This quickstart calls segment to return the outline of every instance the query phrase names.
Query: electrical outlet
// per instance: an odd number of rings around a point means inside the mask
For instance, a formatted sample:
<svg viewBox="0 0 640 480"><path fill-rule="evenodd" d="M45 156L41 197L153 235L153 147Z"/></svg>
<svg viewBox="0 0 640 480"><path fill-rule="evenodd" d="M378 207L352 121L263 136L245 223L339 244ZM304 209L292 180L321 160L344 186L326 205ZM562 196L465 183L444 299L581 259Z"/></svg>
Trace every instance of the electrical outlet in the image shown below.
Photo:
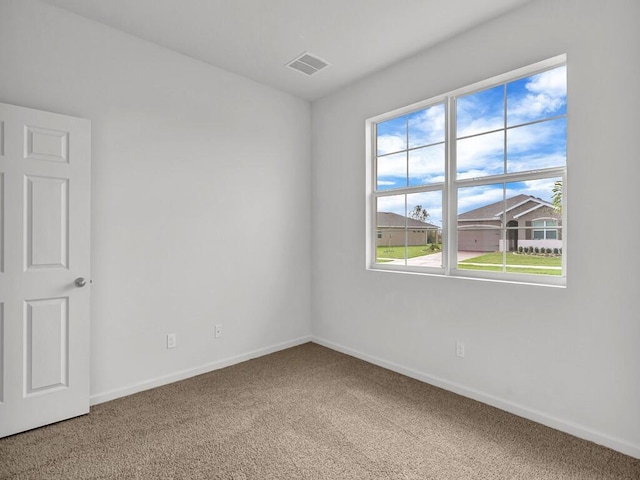
<svg viewBox="0 0 640 480"><path fill-rule="evenodd" d="M220 324L216 325L215 326L215 332L214 334L215 338L220 338L222 335L222 325Z"/></svg>
<svg viewBox="0 0 640 480"><path fill-rule="evenodd" d="M176 335L175 333L171 333L167 335L167 349L171 349L176 347Z"/></svg>
<svg viewBox="0 0 640 480"><path fill-rule="evenodd" d="M462 342L458 340L456 340L456 356L463 358L464 358L465 354L465 344Z"/></svg>

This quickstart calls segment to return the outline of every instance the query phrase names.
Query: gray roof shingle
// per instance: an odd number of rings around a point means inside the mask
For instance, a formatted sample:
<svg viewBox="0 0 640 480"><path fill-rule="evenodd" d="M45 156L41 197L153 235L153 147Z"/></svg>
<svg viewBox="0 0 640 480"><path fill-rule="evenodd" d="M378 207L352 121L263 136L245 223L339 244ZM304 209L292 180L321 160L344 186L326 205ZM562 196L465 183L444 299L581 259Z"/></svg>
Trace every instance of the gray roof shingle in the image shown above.
<svg viewBox="0 0 640 480"><path fill-rule="evenodd" d="M439 229L439 227L433 224L427 222L423 222L418 220L390 212L377 212L377 228L404 228L405 224L412 228L419 229Z"/></svg>
<svg viewBox="0 0 640 480"><path fill-rule="evenodd" d="M464 221L486 219L498 219L505 209L505 202L507 211L516 205L531 202L531 206L540 205L550 206L549 203L539 198L530 195L520 194L513 197L508 198L504 201L499 201L458 215L458 221Z"/></svg>

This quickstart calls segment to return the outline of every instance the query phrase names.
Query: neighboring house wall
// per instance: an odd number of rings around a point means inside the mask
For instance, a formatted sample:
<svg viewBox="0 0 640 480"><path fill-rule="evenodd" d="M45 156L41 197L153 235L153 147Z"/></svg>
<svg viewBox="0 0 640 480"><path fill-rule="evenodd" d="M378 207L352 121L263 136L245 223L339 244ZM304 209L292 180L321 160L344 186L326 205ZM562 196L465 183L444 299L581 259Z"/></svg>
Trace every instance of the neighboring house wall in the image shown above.
<svg viewBox="0 0 640 480"><path fill-rule="evenodd" d="M527 247L531 246L542 248L562 248L563 241L561 214L555 211L552 207L544 206L525 214L518 218L518 239L516 249L520 246ZM554 228L548 224L555 221L558 228ZM547 222L547 225L535 225L538 221L543 222ZM542 234L543 238L536 237L536 232Z"/></svg>
<svg viewBox="0 0 640 480"><path fill-rule="evenodd" d="M507 211L506 219L508 227L517 229L516 234L507 229L507 250L516 251L519 246L530 246L542 248L562 248L562 227L561 215L552 208L532 200ZM501 222L497 216L495 220L461 220L459 224L458 237L458 250L463 251L494 252L503 250L503 242L501 228ZM557 222L558 229L551 226L541 226L537 229L535 222L544 220ZM534 231L537 230L544 234L544 238L535 238ZM555 232L554 236L551 231Z"/></svg>
<svg viewBox="0 0 640 480"><path fill-rule="evenodd" d="M499 250L499 246L501 241L500 236L500 230L496 228L483 228L481 222L465 229L460 229L458 232L458 251L465 251L492 252Z"/></svg>
<svg viewBox="0 0 640 480"><path fill-rule="evenodd" d="M382 227L377 230L377 237L376 246L398 246L405 245L405 230L402 228ZM406 233L406 244L410 246L421 245L425 245L434 241L435 237L439 239L438 229L429 230L425 229L418 230L408 230Z"/></svg>
<svg viewBox="0 0 640 480"><path fill-rule="evenodd" d="M547 248L556 249L562 249L562 240L519 240L517 246L518 247L535 247L547 249ZM502 247L503 243L502 239L500 239L498 249L498 251L503 251ZM510 249L507 251L516 251L518 248L514 249L511 247L507 247Z"/></svg>
<svg viewBox="0 0 640 480"><path fill-rule="evenodd" d="M420 245L425 245L428 243L436 243L441 239L440 230L436 225L400 215L392 212L377 212L376 246L402 246L406 244L411 246Z"/></svg>

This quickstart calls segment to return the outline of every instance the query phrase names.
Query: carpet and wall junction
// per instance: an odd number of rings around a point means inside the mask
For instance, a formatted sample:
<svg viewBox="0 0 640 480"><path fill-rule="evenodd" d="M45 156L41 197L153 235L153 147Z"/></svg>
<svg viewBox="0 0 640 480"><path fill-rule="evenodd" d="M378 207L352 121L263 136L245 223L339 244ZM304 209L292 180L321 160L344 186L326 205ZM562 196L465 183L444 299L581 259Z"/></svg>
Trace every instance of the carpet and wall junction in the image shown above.
<svg viewBox="0 0 640 480"><path fill-rule="evenodd" d="M640 479L640 461L597 445L317 345L310 343L196 377L95 406L90 414L0 440L0 478L5 479L259 479L446 479Z"/></svg>

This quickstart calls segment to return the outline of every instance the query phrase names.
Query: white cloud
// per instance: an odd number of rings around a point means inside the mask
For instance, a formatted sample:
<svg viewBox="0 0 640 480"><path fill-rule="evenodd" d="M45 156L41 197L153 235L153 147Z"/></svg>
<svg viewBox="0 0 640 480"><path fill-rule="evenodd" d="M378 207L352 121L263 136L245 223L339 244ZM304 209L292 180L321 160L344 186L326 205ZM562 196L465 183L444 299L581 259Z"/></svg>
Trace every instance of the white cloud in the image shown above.
<svg viewBox="0 0 640 480"><path fill-rule="evenodd" d="M405 152L400 153L378 158L377 165L377 173L379 178L391 176L398 177L406 177L407 173L407 156Z"/></svg>
<svg viewBox="0 0 640 480"><path fill-rule="evenodd" d="M530 195L539 198L548 202L551 202L552 190L556 181L561 180L561 178L548 178L544 179L540 179L527 181L516 184L507 184L507 197L509 197L520 194Z"/></svg>
<svg viewBox="0 0 640 480"><path fill-rule="evenodd" d="M467 121L458 121L463 126L456 131L458 138L474 134L495 130L503 127L504 125L503 117L482 117Z"/></svg>
<svg viewBox="0 0 640 480"><path fill-rule="evenodd" d="M566 165L565 138L565 121L561 119L507 130L508 163L507 167L509 172L515 172L562 166ZM504 131L467 138L457 142L457 166L458 178L473 178L503 173L504 167Z"/></svg>
<svg viewBox="0 0 640 480"><path fill-rule="evenodd" d="M411 114L409 118L409 146L413 147L431 144L444 141L445 127L445 122L444 105L440 104Z"/></svg>
<svg viewBox="0 0 640 480"><path fill-rule="evenodd" d="M389 153L401 151L406 149L406 140L404 137L396 135L381 135L377 137L377 143L378 155L383 155Z"/></svg>
<svg viewBox="0 0 640 480"><path fill-rule="evenodd" d="M504 86L499 86L460 97L457 101L456 106L456 119L457 131L456 133L458 138L490 131L504 127Z"/></svg>
<svg viewBox="0 0 640 480"><path fill-rule="evenodd" d="M525 88L533 93L543 93L555 97L559 97L566 96L566 66L563 66L541 73L532 77L531 81L526 84Z"/></svg>
<svg viewBox="0 0 640 480"><path fill-rule="evenodd" d="M428 176L428 175L422 178L422 184L444 183L445 179L445 177L443 173L442 175L438 175Z"/></svg>
<svg viewBox="0 0 640 480"><path fill-rule="evenodd" d="M379 197L377 200L377 212L389 212L394 213L405 216L405 195L394 195L392 196Z"/></svg>
<svg viewBox="0 0 640 480"><path fill-rule="evenodd" d="M502 173L504 169L504 132L496 132L489 134L481 135L457 141L457 170L460 178L470 178L488 175L489 174ZM476 175L468 175L471 171L479 173Z"/></svg>
<svg viewBox="0 0 640 480"><path fill-rule="evenodd" d="M542 154L534 154L525 156L521 156L516 159L508 159L508 172L510 173L519 172L527 170L539 170L547 168L551 168L560 166L564 166L566 162L565 154L558 152L546 155Z"/></svg>
<svg viewBox="0 0 640 480"><path fill-rule="evenodd" d="M550 116L556 114L566 103L566 67L562 66L531 77L530 81L526 83L525 88L529 93L520 97L509 97L508 102L508 116L509 124L512 125Z"/></svg>
<svg viewBox="0 0 640 480"><path fill-rule="evenodd" d="M412 177L421 176L444 175L445 166L444 145L443 144L410 151L409 156L409 175Z"/></svg>
<svg viewBox="0 0 640 480"><path fill-rule="evenodd" d="M489 186L482 186L462 188L458 190L458 213L462 213L487 205L494 203L503 199L503 188L498 188L494 185Z"/></svg>

